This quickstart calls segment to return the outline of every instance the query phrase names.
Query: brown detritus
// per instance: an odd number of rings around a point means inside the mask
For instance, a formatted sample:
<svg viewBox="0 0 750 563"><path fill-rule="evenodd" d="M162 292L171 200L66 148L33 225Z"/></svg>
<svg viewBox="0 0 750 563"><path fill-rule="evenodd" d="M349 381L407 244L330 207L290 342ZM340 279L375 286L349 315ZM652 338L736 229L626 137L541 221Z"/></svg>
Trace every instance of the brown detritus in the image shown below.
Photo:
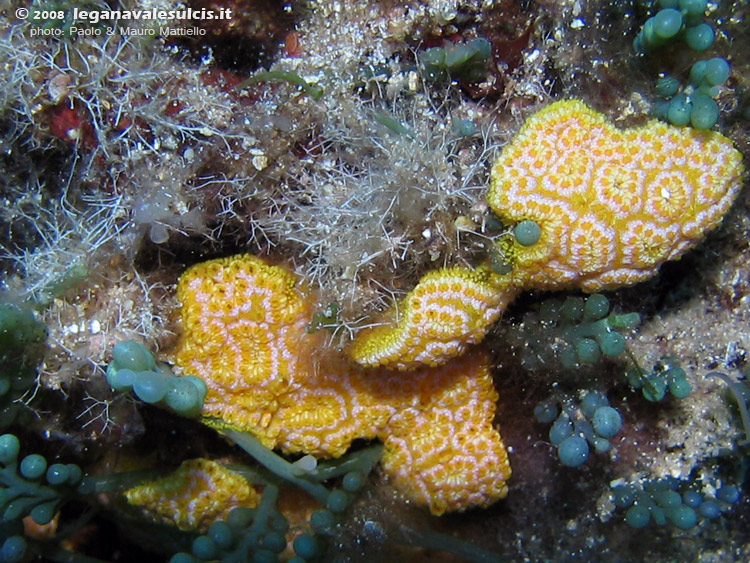
<svg viewBox="0 0 750 563"><path fill-rule="evenodd" d="M201 78L204 84L208 86L212 86L217 88L223 92L231 93L244 78L232 71L216 67L211 67L201 73Z"/></svg>
<svg viewBox="0 0 750 563"><path fill-rule="evenodd" d="M300 57L303 53L303 48L299 33L295 31L289 31L284 38L283 47L283 55L289 57Z"/></svg>
<svg viewBox="0 0 750 563"><path fill-rule="evenodd" d="M164 110L164 114L170 117L179 113L185 108L184 104L177 99L171 99L167 104Z"/></svg>
<svg viewBox="0 0 750 563"><path fill-rule="evenodd" d="M94 129L89 118L86 114L86 110L73 100L63 99L62 101L48 109L49 127L50 133L59 139L67 143L73 144L80 143L83 150L91 150L97 143Z"/></svg>
<svg viewBox="0 0 750 563"><path fill-rule="evenodd" d="M502 0L484 13L484 19L478 29L478 35L487 39L492 46L492 63L490 67L491 79L469 88L470 94L474 99L486 96L498 96L503 93L507 76L513 73L523 62L522 52L529 47L536 16L536 11L529 8L521 9L518 3L513 0Z"/></svg>

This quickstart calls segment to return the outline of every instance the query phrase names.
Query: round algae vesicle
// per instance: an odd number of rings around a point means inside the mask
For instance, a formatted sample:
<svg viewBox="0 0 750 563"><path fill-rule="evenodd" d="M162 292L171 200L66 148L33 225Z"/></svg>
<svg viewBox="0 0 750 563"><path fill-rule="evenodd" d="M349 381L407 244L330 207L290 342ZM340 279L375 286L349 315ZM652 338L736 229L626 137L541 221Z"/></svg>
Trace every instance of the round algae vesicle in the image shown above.
<svg viewBox="0 0 750 563"><path fill-rule="evenodd" d="M538 242L541 235L541 230L539 224L532 220L523 220L514 229L514 234L518 243L524 246L530 246Z"/></svg>

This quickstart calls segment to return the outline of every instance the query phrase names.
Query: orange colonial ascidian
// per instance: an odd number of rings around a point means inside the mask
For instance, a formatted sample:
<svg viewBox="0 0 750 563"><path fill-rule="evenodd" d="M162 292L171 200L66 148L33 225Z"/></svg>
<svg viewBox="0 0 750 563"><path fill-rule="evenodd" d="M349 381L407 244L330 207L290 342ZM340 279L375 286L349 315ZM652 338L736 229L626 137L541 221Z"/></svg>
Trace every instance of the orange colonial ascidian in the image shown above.
<svg viewBox="0 0 750 563"><path fill-rule="evenodd" d="M188 269L180 278L177 295L182 305L182 334L178 344L176 362L186 374L202 377L208 389L202 412L204 422L215 427L228 427L251 432L267 447L328 457L342 455L356 437L371 438L390 413L389 409L370 409L362 407L348 380L346 363L335 357L329 357L324 369L318 369L316 349L321 348L321 336L308 333L307 328L313 312L305 289L300 287L296 276L282 267L270 265L252 255L239 255L198 264Z"/></svg>
<svg viewBox="0 0 750 563"><path fill-rule="evenodd" d="M399 306L400 317L395 324L386 324L361 332L350 345L349 354L358 364L370 367L383 366L393 369L407 370L426 365L433 366L443 364L449 359L465 352L468 347L482 340L487 330L498 318L517 292L487 267L481 267L475 270L459 267L454 267L433 271L424 276Z"/></svg>
<svg viewBox="0 0 750 563"><path fill-rule="evenodd" d="M204 422L215 427L229 427L253 434L268 448L323 457L341 456L356 438L379 439L385 443L384 468L407 497L429 506L434 513L486 505L504 496L510 471L504 445L493 423L496 396L486 356L476 352L437 368L424 367L407 374L381 368L367 369L350 362L346 357L326 348L322 336L306 331L313 314L306 304L310 300L291 273L247 254L202 263L187 270L178 283L178 296L182 304L183 333L178 344L177 363L186 374L201 376L209 387L202 413Z"/></svg>
<svg viewBox="0 0 750 563"><path fill-rule="evenodd" d="M437 515L470 507L485 507L506 496L508 488L506 482L511 474L507 453L498 431L492 424L495 413L498 396L494 388L487 355L481 352L473 351L438 368L424 368L403 375L409 377L410 383L419 390L388 422L388 434L384 436L383 466L386 473L393 476L396 486L415 502L428 505L432 513Z"/></svg>
<svg viewBox="0 0 750 563"><path fill-rule="evenodd" d="M283 268L269 265L253 256L237 256L193 265L181 276L176 294L182 306L182 334L176 354L177 363L189 373L200 377L206 382L208 390L202 413L235 426L267 428L270 422L267 406L274 406L279 397L293 388L295 374L310 367L304 364L308 357L299 350L304 343L301 338L310 314L307 304L297 286L297 279ZM275 436L262 436L264 442L275 443Z"/></svg>
<svg viewBox="0 0 750 563"><path fill-rule="evenodd" d="M520 288L550 290L579 288L589 292L629 285L652 277L664 261L678 258L709 230L717 226L740 190L743 170L741 154L719 133L671 126L654 120L639 128L621 130L577 99L554 103L531 116L493 165L488 199L491 209L511 228L525 221L537 223L540 232L537 240L525 245L517 241L503 249L510 264L513 284Z"/></svg>
<svg viewBox="0 0 750 563"><path fill-rule="evenodd" d="M137 486L126 491L125 496L129 503L140 508L144 514L159 522L176 526L182 530L196 530L205 531L214 521L224 519L234 507L254 508L258 505L259 496L243 476L228 469L219 463L206 459L199 458L184 461L178 469L168 476Z"/></svg>

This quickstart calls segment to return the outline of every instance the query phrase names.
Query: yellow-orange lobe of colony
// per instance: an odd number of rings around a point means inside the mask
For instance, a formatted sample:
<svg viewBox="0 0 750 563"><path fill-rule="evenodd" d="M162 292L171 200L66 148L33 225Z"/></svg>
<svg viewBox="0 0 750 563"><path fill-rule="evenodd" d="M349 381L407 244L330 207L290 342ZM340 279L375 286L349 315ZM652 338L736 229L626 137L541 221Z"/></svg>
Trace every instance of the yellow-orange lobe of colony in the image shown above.
<svg viewBox="0 0 750 563"><path fill-rule="evenodd" d="M146 515L159 522L176 526L182 530L194 530L205 531L214 521L225 518L234 507L255 508L260 497L242 476L211 460L199 458L184 461L176 471L165 477L131 488L125 492L125 497L131 505L140 507Z"/></svg>
<svg viewBox="0 0 750 563"><path fill-rule="evenodd" d="M360 409L359 398L351 392L347 362L335 357L328 358L324 370L314 365L321 338L306 332L312 313L307 296L291 272L250 255L239 255L198 264L188 269L180 278L177 294L182 306L182 335L178 344L176 360L186 373L202 377L208 389L202 413L205 422L216 427L227 426L252 433L267 447L324 456L341 456L356 437L372 438L388 412ZM217 301L223 304L218 310L210 305Z"/></svg>
<svg viewBox="0 0 750 563"><path fill-rule="evenodd" d="M177 361L186 374L201 376L209 387L202 414L207 425L229 427L253 434L269 448L324 457L339 457L356 438L379 439L386 443L385 468L408 497L428 505L434 513L486 505L506 495L505 481L510 474L503 442L492 424L496 399L486 355L474 352L438 368L423 367L408 374L381 368L366 369L331 351L321 351L321 339L306 330L312 314L293 274L247 254L200 264L187 270L178 283L178 296L182 304L183 333L178 344ZM464 300L478 314L486 314L486 288L480 283L468 288L464 282L477 274L469 271L452 276L433 276L431 283L442 293ZM434 318L437 328L431 329L432 338L440 338L443 324L466 323L467 312L447 307L422 308L423 316ZM216 313L208 305L217 294L226 302L222 313ZM437 297L423 285L416 297L428 304ZM273 308L283 300L283 311Z"/></svg>
<svg viewBox="0 0 750 563"><path fill-rule="evenodd" d="M361 365L369 367L384 366L392 369L407 370L426 365L433 366L443 364L449 359L464 353L469 346L480 341L489 327L501 314L507 305L515 296L515 291L506 288L501 278L485 266L476 270L454 267L431 272L424 276L399 306L400 318L396 325L383 325L362 332L354 340L349 350L350 357Z"/></svg>
<svg viewBox="0 0 750 563"><path fill-rule="evenodd" d="M276 409L280 399L295 388L295 377L310 368L304 335L310 312L303 293L298 289L296 277L283 268L270 265L251 255L239 255L198 264L188 269L180 278L176 295L182 304L183 333L179 342L176 357L177 361L188 373L200 377L206 382L208 390L202 414L241 428L251 428L265 445L273 447L277 439L266 415L269 408Z"/></svg>
<svg viewBox="0 0 750 563"><path fill-rule="evenodd" d="M410 373L410 380L418 391L419 402L400 409L389 421L387 434L384 438L383 466L387 474L392 475L395 483L412 501L428 505L432 513L437 515L470 507L484 507L507 495L507 481L511 474L507 453L498 431L492 425L498 396L493 386L488 357L480 353L470 353L437 368L423 368Z"/></svg>
<svg viewBox="0 0 750 563"><path fill-rule="evenodd" d="M510 227L528 219L538 223L541 229L540 241L528 247L515 243L511 253L513 285L519 288L553 290L572 288L595 291L628 285L650 278L664 261L679 258L688 248L719 223L740 189L742 173L741 154L720 133L678 128L654 120L636 129L618 130L607 119L578 100L556 102L531 116L493 165L488 201L493 211Z"/></svg>

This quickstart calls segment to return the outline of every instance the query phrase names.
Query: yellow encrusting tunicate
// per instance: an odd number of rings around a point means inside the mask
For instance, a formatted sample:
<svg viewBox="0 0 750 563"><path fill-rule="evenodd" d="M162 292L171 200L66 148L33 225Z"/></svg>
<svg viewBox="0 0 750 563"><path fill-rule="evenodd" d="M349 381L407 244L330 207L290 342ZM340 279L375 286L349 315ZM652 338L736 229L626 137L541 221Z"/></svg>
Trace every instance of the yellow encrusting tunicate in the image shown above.
<svg viewBox="0 0 750 563"><path fill-rule="evenodd" d="M268 448L323 457L337 457L345 453L355 439L380 439L385 443L384 468L407 497L429 506L434 513L487 505L506 495L510 470L504 444L493 424L496 397L487 355L473 352L437 368L422 367L406 375L381 368L365 369L325 346L320 334L311 334L306 330L313 316L309 297L291 272L246 254L196 264L185 272L178 283L178 297L182 305L182 330L175 359L185 373L203 378L208 389L202 413L203 421L214 427L228 427L253 434ZM484 286L465 292L459 283L468 277L460 273L451 280L435 276L436 289L471 305L472 314L493 314L483 310ZM427 292L418 294L427 304L432 297ZM446 323L466 321L447 315ZM436 439L436 435L455 436L454 440ZM431 334L437 341L441 335L437 330Z"/></svg>
<svg viewBox="0 0 750 563"><path fill-rule="evenodd" d="M463 510L467 507L486 507L508 494L507 482L511 474L507 452L500 436L493 423L498 396L493 386L489 358L482 352L470 352L437 368L422 368L399 377L407 377L421 387L420 402L414 405L406 404L390 418L384 441L383 467L406 496L417 503L428 505L433 514L439 515L447 511ZM428 401L429 408L421 406Z"/></svg>
<svg viewBox="0 0 750 563"><path fill-rule="evenodd" d="M143 512L155 520L163 523L176 525L179 529L191 531L197 530L204 531L216 520L224 519L233 508L238 507L254 508L258 505L259 495L243 476L212 460L199 458L184 461L178 469L168 476L144 483L128 490L124 494L129 504L140 507Z"/></svg>
<svg viewBox="0 0 750 563"><path fill-rule="evenodd" d="M394 369L406 370L426 365L440 365L452 357L460 355L470 346L483 338L487 329L499 316L515 295L504 286L502 279L485 266L475 270L458 267L437 270L425 275L400 305L401 316L396 326L383 325L360 334L349 350L350 356L358 363L364 366L373 367L382 365Z"/></svg>
<svg viewBox="0 0 750 563"><path fill-rule="evenodd" d="M635 129L619 130L602 115L578 100L556 102L531 116L493 165L488 201L493 211L509 226L529 219L539 224L542 233L537 244L527 247L516 244L512 253L512 281L518 288L552 290L578 288L591 292L629 285L652 277L663 262L678 258L721 220L741 188L742 156L720 133L675 127L655 120Z"/></svg>

